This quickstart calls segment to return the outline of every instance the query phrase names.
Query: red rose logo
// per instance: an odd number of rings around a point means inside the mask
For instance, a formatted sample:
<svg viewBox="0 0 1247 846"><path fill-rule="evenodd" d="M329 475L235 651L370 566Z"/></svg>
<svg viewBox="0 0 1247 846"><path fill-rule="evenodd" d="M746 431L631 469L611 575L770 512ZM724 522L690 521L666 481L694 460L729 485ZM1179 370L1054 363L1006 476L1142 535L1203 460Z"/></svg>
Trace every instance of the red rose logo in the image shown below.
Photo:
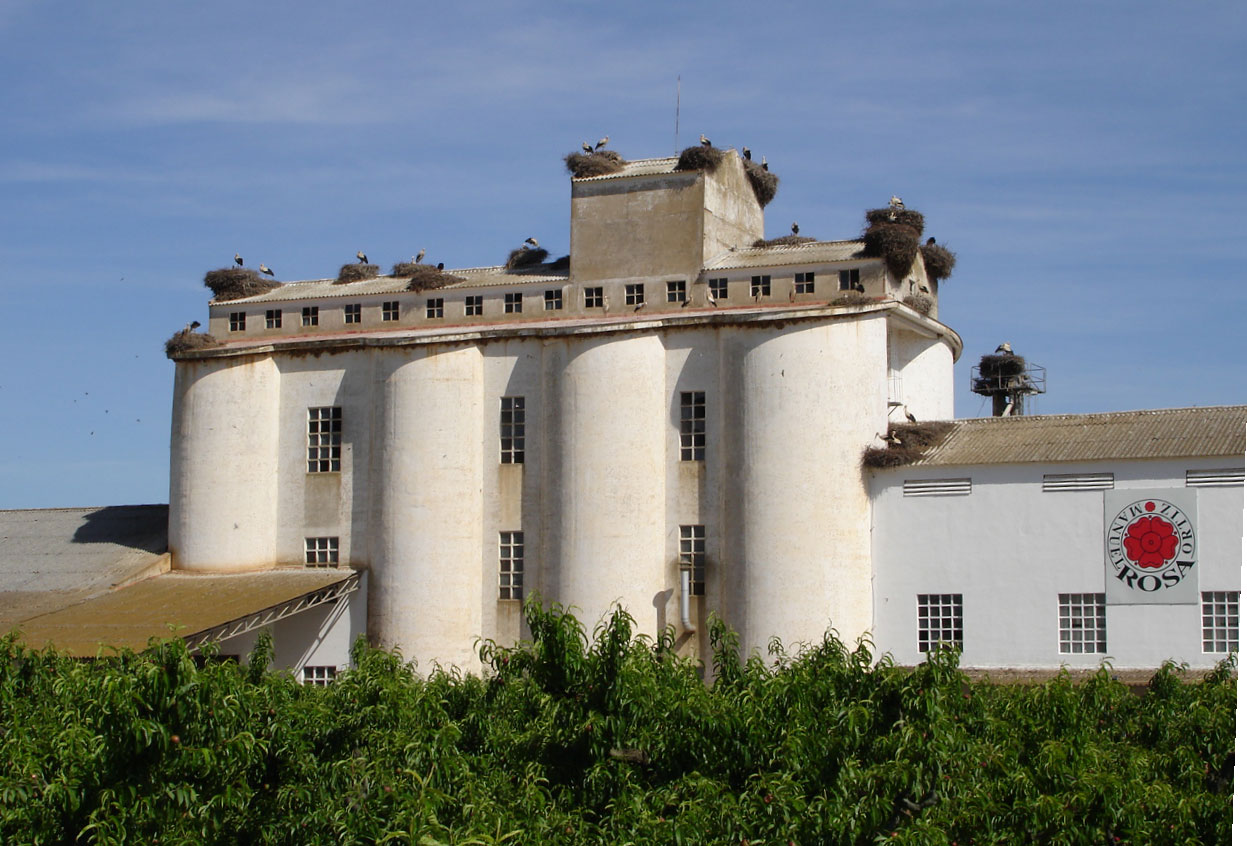
<svg viewBox="0 0 1247 846"><path fill-rule="evenodd" d="M1142 568L1160 568L1175 555L1179 540L1169 522L1160 516L1144 516L1130 525L1122 541L1128 558Z"/></svg>

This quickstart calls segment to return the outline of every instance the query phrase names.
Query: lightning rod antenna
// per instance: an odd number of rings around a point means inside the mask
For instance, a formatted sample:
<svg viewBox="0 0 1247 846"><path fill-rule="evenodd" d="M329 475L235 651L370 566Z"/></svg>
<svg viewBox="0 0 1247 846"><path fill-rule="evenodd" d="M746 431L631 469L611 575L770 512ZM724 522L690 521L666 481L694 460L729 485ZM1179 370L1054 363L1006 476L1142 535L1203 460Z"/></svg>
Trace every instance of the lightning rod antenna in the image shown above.
<svg viewBox="0 0 1247 846"><path fill-rule="evenodd" d="M680 98L681 78L679 74L677 77L677 97L675 117L675 152L678 156L679 150L679 127L680 105Z"/></svg>

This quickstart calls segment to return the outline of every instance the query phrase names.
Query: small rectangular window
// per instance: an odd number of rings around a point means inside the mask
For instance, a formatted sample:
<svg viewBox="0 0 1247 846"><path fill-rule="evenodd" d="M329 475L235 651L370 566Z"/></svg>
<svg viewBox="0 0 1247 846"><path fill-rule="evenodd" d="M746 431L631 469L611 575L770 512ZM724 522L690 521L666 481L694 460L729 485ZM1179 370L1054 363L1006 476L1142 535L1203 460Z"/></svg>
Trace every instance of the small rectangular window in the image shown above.
<svg viewBox="0 0 1247 846"><path fill-rule="evenodd" d="M266 311L266 328L271 329L282 328L282 313L280 309L271 309Z"/></svg>
<svg viewBox="0 0 1247 846"><path fill-rule="evenodd" d="M318 326L318 315L319 309L315 306L302 308L302 326Z"/></svg>
<svg viewBox="0 0 1247 846"><path fill-rule="evenodd" d="M839 291L848 291L852 290L861 291L862 287L860 281L860 270L856 268L839 271Z"/></svg>
<svg viewBox="0 0 1247 846"><path fill-rule="evenodd" d="M499 533L499 598L503 600L518 600L523 598L524 550L524 533L520 531L505 531Z"/></svg>
<svg viewBox="0 0 1247 846"><path fill-rule="evenodd" d="M625 285L625 305L637 306L645 304L644 283L630 283Z"/></svg>
<svg viewBox="0 0 1247 846"><path fill-rule="evenodd" d="M584 290L585 308L604 308L604 295L602 287L586 287Z"/></svg>
<svg viewBox="0 0 1247 846"><path fill-rule="evenodd" d="M708 287L711 299L727 299L728 295L728 278L713 278L708 280Z"/></svg>
<svg viewBox="0 0 1247 846"><path fill-rule="evenodd" d="M679 567L681 571L690 573L690 596L705 596L706 553L705 548L705 525L680 525Z"/></svg>
<svg viewBox="0 0 1247 846"><path fill-rule="evenodd" d="M241 331L245 331L246 325L246 312L231 312L229 316L229 331L234 332Z"/></svg>
<svg viewBox="0 0 1247 846"><path fill-rule="evenodd" d="M431 319L442 318L444 315L444 298L430 298L426 300L426 318Z"/></svg>
<svg viewBox="0 0 1247 846"><path fill-rule="evenodd" d="M700 461L705 459L705 391L700 391L680 392L680 453L681 461Z"/></svg>
<svg viewBox="0 0 1247 846"><path fill-rule="evenodd" d="M337 668L333 666L304 666L302 669L302 682L304 685L317 686L327 686L332 683L336 676Z"/></svg>
<svg viewBox="0 0 1247 846"><path fill-rule="evenodd" d="M383 321L397 321L399 318L399 301L387 301L382 303L382 315Z"/></svg>
<svg viewBox="0 0 1247 846"><path fill-rule="evenodd" d="M464 311L465 316L481 316L483 313L483 296L479 295L470 295L465 298Z"/></svg>
<svg viewBox="0 0 1247 846"><path fill-rule="evenodd" d="M751 296L755 298L763 296L769 296L771 292L771 277L768 275L758 275L751 278Z"/></svg>
<svg viewBox="0 0 1247 846"><path fill-rule="evenodd" d="M545 310L561 310L563 307L563 293L561 289L551 289L544 292L544 302Z"/></svg>
<svg viewBox="0 0 1247 846"><path fill-rule="evenodd" d="M919 594L917 598L918 626L918 652L928 652L942 645L960 648L963 644L962 594Z"/></svg>
<svg viewBox="0 0 1247 846"><path fill-rule="evenodd" d="M305 539L305 565L311 567L336 567L339 563L339 537L310 537Z"/></svg>
<svg viewBox="0 0 1247 846"><path fill-rule="evenodd" d="M687 300L686 293L686 284L684 280L668 281L666 285L667 303L683 303Z"/></svg>
<svg viewBox="0 0 1247 846"><path fill-rule="evenodd" d="M308 409L307 437L308 441L308 473L337 472L340 468L342 429L342 407L314 407Z"/></svg>
<svg viewBox="0 0 1247 846"><path fill-rule="evenodd" d="M814 284L815 280L815 276L813 272L795 273L794 288L795 294L813 294L815 290Z"/></svg>
<svg viewBox="0 0 1247 846"><path fill-rule="evenodd" d="M501 397L500 426L500 461L504 464L524 464L525 434L525 401L523 396Z"/></svg>
<svg viewBox="0 0 1247 846"><path fill-rule="evenodd" d="M344 324L357 324L361 323L361 304L348 304L344 306Z"/></svg>
<svg viewBox="0 0 1247 846"><path fill-rule="evenodd" d="M1059 597L1058 609L1059 617L1059 652L1070 654L1095 654L1106 653L1106 602L1104 593L1061 593Z"/></svg>
<svg viewBox="0 0 1247 846"><path fill-rule="evenodd" d="M523 302L522 293L508 293L504 294L504 313L521 313L523 309Z"/></svg>
<svg viewBox="0 0 1247 846"><path fill-rule="evenodd" d="M1204 653L1229 653L1238 651L1239 607L1239 591L1205 591L1201 593L1202 609L1202 640Z"/></svg>

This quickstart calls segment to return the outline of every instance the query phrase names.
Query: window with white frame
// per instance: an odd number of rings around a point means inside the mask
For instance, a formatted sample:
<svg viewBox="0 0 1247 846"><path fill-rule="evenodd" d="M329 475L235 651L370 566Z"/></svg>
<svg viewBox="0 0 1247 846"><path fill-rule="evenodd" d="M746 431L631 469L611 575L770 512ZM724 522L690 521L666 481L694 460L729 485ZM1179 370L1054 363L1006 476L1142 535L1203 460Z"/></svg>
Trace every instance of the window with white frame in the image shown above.
<svg viewBox="0 0 1247 846"><path fill-rule="evenodd" d="M751 296L756 298L762 296L769 296L771 292L771 277L768 275L756 275L751 278Z"/></svg>
<svg viewBox="0 0 1247 846"><path fill-rule="evenodd" d="M307 469L309 473L328 472L336 472L340 470L342 431L342 407L310 407L308 411L307 433L308 459Z"/></svg>
<svg viewBox="0 0 1247 846"><path fill-rule="evenodd" d="M516 292L514 293L508 293L504 294L504 313L522 313L523 303L522 293Z"/></svg>
<svg viewBox="0 0 1247 846"><path fill-rule="evenodd" d="M315 306L302 307L302 326L317 326L319 321L319 308Z"/></svg>
<svg viewBox="0 0 1247 846"><path fill-rule="evenodd" d="M345 304L343 313L345 324L358 324L362 322L361 304Z"/></svg>
<svg viewBox="0 0 1247 846"><path fill-rule="evenodd" d="M690 595L697 596L705 595L706 558L705 525L680 525L679 564L681 572L689 572Z"/></svg>
<svg viewBox="0 0 1247 846"><path fill-rule="evenodd" d="M644 283L629 283L625 285L625 305L637 306L645 303Z"/></svg>
<svg viewBox="0 0 1247 846"><path fill-rule="evenodd" d="M706 419L704 391L688 391L680 393L680 461L701 461L705 459L705 425Z"/></svg>
<svg viewBox="0 0 1247 846"><path fill-rule="evenodd" d="M266 310L266 329L272 329L281 328L282 324L282 311L279 309Z"/></svg>
<svg viewBox="0 0 1247 846"><path fill-rule="evenodd" d="M715 299L726 299L728 296L728 278L712 278L707 281L710 296Z"/></svg>
<svg viewBox="0 0 1247 846"><path fill-rule="evenodd" d="M246 325L246 312L231 312L229 315L229 331L234 332L241 331L245 331Z"/></svg>
<svg viewBox="0 0 1247 846"><path fill-rule="evenodd" d="M328 686L335 679L337 670L336 666L303 666L301 680L304 685L319 686Z"/></svg>
<svg viewBox="0 0 1247 846"><path fill-rule="evenodd" d="M860 269L854 268L839 271L839 290L843 291L858 290L860 286Z"/></svg>
<svg viewBox="0 0 1247 846"><path fill-rule="evenodd" d="M686 284L684 280L677 280L666 282L666 299L668 303L683 303L687 300L686 293Z"/></svg>
<svg viewBox="0 0 1247 846"><path fill-rule="evenodd" d="M918 652L928 652L940 646L962 647L963 640L962 594L918 594L917 599L917 630Z"/></svg>
<svg viewBox="0 0 1247 846"><path fill-rule="evenodd" d="M1203 653L1228 653L1238 651L1239 613L1239 591L1202 591L1201 595L1202 605L1202 633Z"/></svg>
<svg viewBox="0 0 1247 846"><path fill-rule="evenodd" d="M465 298L464 309L465 316L481 316L483 313L483 295L469 295Z"/></svg>
<svg viewBox="0 0 1247 846"><path fill-rule="evenodd" d="M426 318L433 319L444 317L444 298L438 297L436 298L428 298L426 301Z"/></svg>
<svg viewBox="0 0 1247 846"><path fill-rule="evenodd" d="M1059 633L1059 653L1070 654L1106 653L1106 605L1104 593L1062 593L1058 595Z"/></svg>
<svg viewBox="0 0 1247 846"><path fill-rule="evenodd" d="M504 531L499 533L499 598L503 600L519 600L523 598L524 547L524 533L520 531Z"/></svg>
<svg viewBox="0 0 1247 846"><path fill-rule="evenodd" d="M305 565L309 567L336 567L339 563L339 537L307 537L305 541Z"/></svg>
<svg viewBox="0 0 1247 846"><path fill-rule="evenodd" d="M813 272L795 273L794 286L794 293L799 294L813 294L815 291L815 276Z"/></svg>
<svg viewBox="0 0 1247 846"><path fill-rule="evenodd" d="M525 400L523 396L501 397L500 424L500 461L504 464L524 464L525 436Z"/></svg>
<svg viewBox="0 0 1247 846"><path fill-rule="evenodd" d="M585 287L584 294L585 308L604 308L604 289L601 287Z"/></svg>
<svg viewBox="0 0 1247 846"><path fill-rule="evenodd" d="M382 317L383 321L395 321L399 320L399 301L386 301L382 303Z"/></svg>
<svg viewBox="0 0 1247 846"><path fill-rule="evenodd" d="M544 292L544 304L545 310L561 310L563 307L563 293L561 289L549 289Z"/></svg>

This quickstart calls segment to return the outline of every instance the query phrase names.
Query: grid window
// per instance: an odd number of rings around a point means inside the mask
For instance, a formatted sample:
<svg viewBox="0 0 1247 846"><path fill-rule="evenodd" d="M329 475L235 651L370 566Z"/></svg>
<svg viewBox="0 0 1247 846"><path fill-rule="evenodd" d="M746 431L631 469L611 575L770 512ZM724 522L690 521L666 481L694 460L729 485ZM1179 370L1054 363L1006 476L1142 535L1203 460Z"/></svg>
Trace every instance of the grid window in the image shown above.
<svg viewBox="0 0 1247 846"><path fill-rule="evenodd" d="M280 309L271 309L266 311L266 329L273 329L281 328L282 324L282 313Z"/></svg>
<svg viewBox="0 0 1247 846"><path fill-rule="evenodd" d="M771 277L767 275L752 276L751 283L751 296L756 298L762 296L769 296L771 292Z"/></svg>
<svg viewBox="0 0 1247 846"><path fill-rule="evenodd" d="M314 407L308 409L308 473L340 471L342 427L342 415L340 407Z"/></svg>
<svg viewBox="0 0 1247 846"><path fill-rule="evenodd" d="M1205 591L1201 593L1202 605L1202 631L1203 653L1226 653L1238 651L1239 611L1239 591Z"/></svg>
<svg viewBox="0 0 1247 846"><path fill-rule="evenodd" d="M585 308L604 308L604 295L602 287L586 287L584 290Z"/></svg>
<svg viewBox="0 0 1247 846"><path fill-rule="evenodd" d="M1071 654L1106 653L1106 612L1105 593L1060 593L1059 598L1059 652Z"/></svg>
<svg viewBox="0 0 1247 846"><path fill-rule="evenodd" d="M319 321L319 309L315 306L302 308L302 326L317 326Z"/></svg>
<svg viewBox="0 0 1247 846"><path fill-rule="evenodd" d="M917 597L918 627L918 651L927 652L942 645L957 647L963 646L962 594L921 594Z"/></svg>
<svg viewBox="0 0 1247 846"><path fill-rule="evenodd" d="M523 304L522 293L508 293L504 294L504 313L522 313Z"/></svg>
<svg viewBox="0 0 1247 846"><path fill-rule="evenodd" d="M339 537L310 537L305 539L305 564L310 567L336 567L339 562Z"/></svg>
<svg viewBox="0 0 1247 846"><path fill-rule="evenodd" d="M399 318L399 301L387 301L382 303L382 315L383 321L397 321Z"/></svg>
<svg viewBox="0 0 1247 846"><path fill-rule="evenodd" d="M559 310L563 309L563 293L561 289L551 289L544 292L544 304L545 310Z"/></svg>
<svg viewBox="0 0 1247 846"><path fill-rule="evenodd" d="M705 542L705 525L681 525L680 529L679 564L681 572L688 572L690 576L690 596L705 596L705 571L706 565Z"/></svg>
<svg viewBox="0 0 1247 846"><path fill-rule="evenodd" d="M246 325L246 312L231 312L229 316L229 331L234 332L241 331L245 331Z"/></svg>
<svg viewBox="0 0 1247 846"><path fill-rule="evenodd" d="M504 464L524 464L525 418L525 404L523 396L501 397L500 426L500 461Z"/></svg>
<svg viewBox="0 0 1247 846"><path fill-rule="evenodd" d="M333 666L304 666L302 670L302 682L304 685L321 686L327 686L335 679L337 668Z"/></svg>
<svg viewBox="0 0 1247 846"><path fill-rule="evenodd" d="M524 535L522 531L505 531L499 533L499 598L505 600L518 600L523 598L524 544Z"/></svg>
<svg viewBox="0 0 1247 846"><path fill-rule="evenodd" d="M361 323L361 304L348 304L344 306L344 324L357 324Z"/></svg>
<svg viewBox="0 0 1247 846"><path fill-rule="evenodd" d="M481 316L483 313L483 295L470 295L465 298L464 311L465 316Z"/></svg>
<svg viewBox="0 0 1247 846"><path fill-rule="evenodd" d="M839 271L839 290L843 291L858 290L860 286L860 271L856 268Z"/></svg>
<svg viewBox="0 0 1247 846"><path fill-rule="evenodd" d="M666 285L667 303L684 303L686 300L686 284L684 280L668 281Z"/></svg>
<svg viewBox="0 0 1247 846"><path fill-rule="evenodd" d="M637 306L645 304L644 283L631 283L625 285L625 305Z"/></svg>
<svg viewBox="0 0 1247 846"><path fill-rule="evenodd" d="M814 284L815 281L813 272L795 273L794 288L795 294L813 294L815 289Z"/></svg>
<svg viewBox="0 0 1247 846"><path fill-rule="evenodd" d="M430 298L426 300L426 318L433 319L444 317L444 298Z"/></svg>
<svg viewBox="0 0 1247 846"><path fill-rule="evenodd" d="M710 296L715 299L726 299L728 295L728 282L727 278L713 278L708 280L708 285Z"/></svg>
<svg viewBox="0 0 1247 846"><path fill-rule="evenodd" d="M680 393L680 461L700 461L705 459L705 391L691 391Z"/></svg>

